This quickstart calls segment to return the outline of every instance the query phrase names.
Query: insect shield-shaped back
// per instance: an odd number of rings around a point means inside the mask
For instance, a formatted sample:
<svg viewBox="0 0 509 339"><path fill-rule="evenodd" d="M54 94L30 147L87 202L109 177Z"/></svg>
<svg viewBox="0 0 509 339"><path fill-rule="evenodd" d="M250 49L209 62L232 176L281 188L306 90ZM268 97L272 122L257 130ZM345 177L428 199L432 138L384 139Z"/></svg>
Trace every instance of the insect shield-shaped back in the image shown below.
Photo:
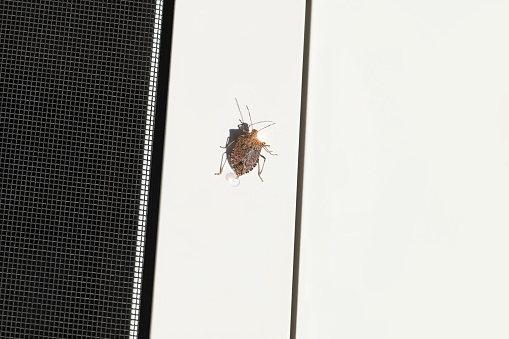
<svg viewBox="0 0 509 339"><path fill-rule="evenodd" d="M262 148L272 155L277 155L268 149L269 145L263 142L258 139L258 131L253 129L249 132L249 127L253 125L248 107L246 105L250 118L251 125L248 126L243 120L241 111L237 100L237 104L242 119L241 123L238 127L238 130L230 130L230 136L227 140L226 146L224 148L223 158L226 154L226 159L222 159L221 163L220 172L214 174L218 175L222 173L222 172L227 159L236 176L235 177L227 175L227 179L233 186L237 186L239 184L238 177L250 172L254 168L258 165L258 175L262 182L263 182L261 175L266 159L261 153ZM260 156L264 160L260 169L259 161ZM263 129L275 124L273 123L261 128Z"/></svg>
<svg viewBox="0 0 509 339"><path fill-rule="evenodd" d="M258 140L257 135L258 131L253 129L250 133L240 136L233 148L230 158L230 166L238 177L248 173L258 164L261 150L265 145L265 143Z"/></svg>

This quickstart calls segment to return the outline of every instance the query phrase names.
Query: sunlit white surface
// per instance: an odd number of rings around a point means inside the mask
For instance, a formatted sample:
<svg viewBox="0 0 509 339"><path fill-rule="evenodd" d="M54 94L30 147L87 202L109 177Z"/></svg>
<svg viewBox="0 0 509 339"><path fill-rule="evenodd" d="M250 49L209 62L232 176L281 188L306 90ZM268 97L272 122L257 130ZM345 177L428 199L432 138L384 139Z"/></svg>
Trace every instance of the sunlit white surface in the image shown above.
<svg viewBox="0 0 509 339"><path fill-rule="evenodd" d="M302 237L297 339L396 339L509 338L509 269L509 86L508 1L463 1L449 0L415 1L399 0L375 1L313 0Z"/></svg>
<svg viewBox="0 0 509 339"><path fill-rule="evenodd" d="M295 206L304 22L304 0L189 0L176 2L162 186L151 338L277 339L289 337L290 318ZM221 176L213 174L219 171L222 152L230 129L236 129L240 118L235 97L243 111L248 104L253 122L270 120L278 123L264 130L264 139L280 156L271 156L262 151L267 158L261 181L256 170L240 177L242 184L233 188L225 179L231 170L227 163ZM256 124L259 129L266 124Z"/></svg>

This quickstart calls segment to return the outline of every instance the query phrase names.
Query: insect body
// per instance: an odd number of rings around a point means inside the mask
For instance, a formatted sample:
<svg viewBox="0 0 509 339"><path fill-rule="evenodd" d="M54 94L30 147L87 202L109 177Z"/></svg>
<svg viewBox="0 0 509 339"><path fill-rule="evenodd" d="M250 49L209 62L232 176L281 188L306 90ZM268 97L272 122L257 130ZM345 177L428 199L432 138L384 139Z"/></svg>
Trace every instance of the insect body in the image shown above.
<svg viewBox="0 0 509 339"><path fill-rule="evenodd" d="M247 124L241 121L242 125L239 125L239 129L242 129L243 133L225 147L227 157L224 161L220 169L220 173L214 173L219 176L222 172L227 159L237 178L251 171L254 167L258 165L258 175L263 182L261 175L265 164L266 158L261 153L262 148L272 155L277 155L268 149L269 145L263 142L258 139L258 132L255 128L249 132ZM259 158L261 157L264 160L260 170ZM273 123L261 129L267 128L275 123Z"/></svg>
<svg viewBox="0 0 509 339"><path fill-rule="evenodd" d="M260 154L262 148L268 151L266 144L258 139L257 136L258 130L253 129L250 133L240 136L237 141L230 156L231 162L231 166L237 176L243 175L251 171L259 162L259 157L263 157L264 161L261 169L258 174L263 183L263 181L260 174L262 173L266 158Z"/></svg>

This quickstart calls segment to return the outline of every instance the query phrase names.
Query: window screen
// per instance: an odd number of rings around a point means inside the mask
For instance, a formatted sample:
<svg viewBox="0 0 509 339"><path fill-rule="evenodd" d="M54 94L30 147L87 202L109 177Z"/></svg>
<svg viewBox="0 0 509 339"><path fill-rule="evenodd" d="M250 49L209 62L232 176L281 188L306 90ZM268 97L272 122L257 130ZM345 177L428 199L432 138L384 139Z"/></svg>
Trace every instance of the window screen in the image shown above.
<svg viewBox="0 0 509 339"><path fill-rule="evenodd" d="M2 0L0 4L0 167L0 338L52 338L75 337L100 338L135 338L138 334L140 297L152 152L161 25L162 0L84 1L16 1Z"/></svg>

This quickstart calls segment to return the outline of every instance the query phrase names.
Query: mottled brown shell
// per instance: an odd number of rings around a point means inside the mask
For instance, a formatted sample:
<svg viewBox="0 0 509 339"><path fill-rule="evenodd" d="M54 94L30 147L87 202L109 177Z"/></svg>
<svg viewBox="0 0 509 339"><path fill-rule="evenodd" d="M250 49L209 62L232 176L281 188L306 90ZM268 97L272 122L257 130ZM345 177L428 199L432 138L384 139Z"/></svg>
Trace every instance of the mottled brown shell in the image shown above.
<svg viewBox="0 0 509 339"><path fill-rule="evenodd" d="M263 147L266 144L257 139L257 131L253 129L253 131L245 135L240 136L236 142L230 156L231 166L236 175L240 177L240 176L249 172L258 164L260 154Z"/></svg>

